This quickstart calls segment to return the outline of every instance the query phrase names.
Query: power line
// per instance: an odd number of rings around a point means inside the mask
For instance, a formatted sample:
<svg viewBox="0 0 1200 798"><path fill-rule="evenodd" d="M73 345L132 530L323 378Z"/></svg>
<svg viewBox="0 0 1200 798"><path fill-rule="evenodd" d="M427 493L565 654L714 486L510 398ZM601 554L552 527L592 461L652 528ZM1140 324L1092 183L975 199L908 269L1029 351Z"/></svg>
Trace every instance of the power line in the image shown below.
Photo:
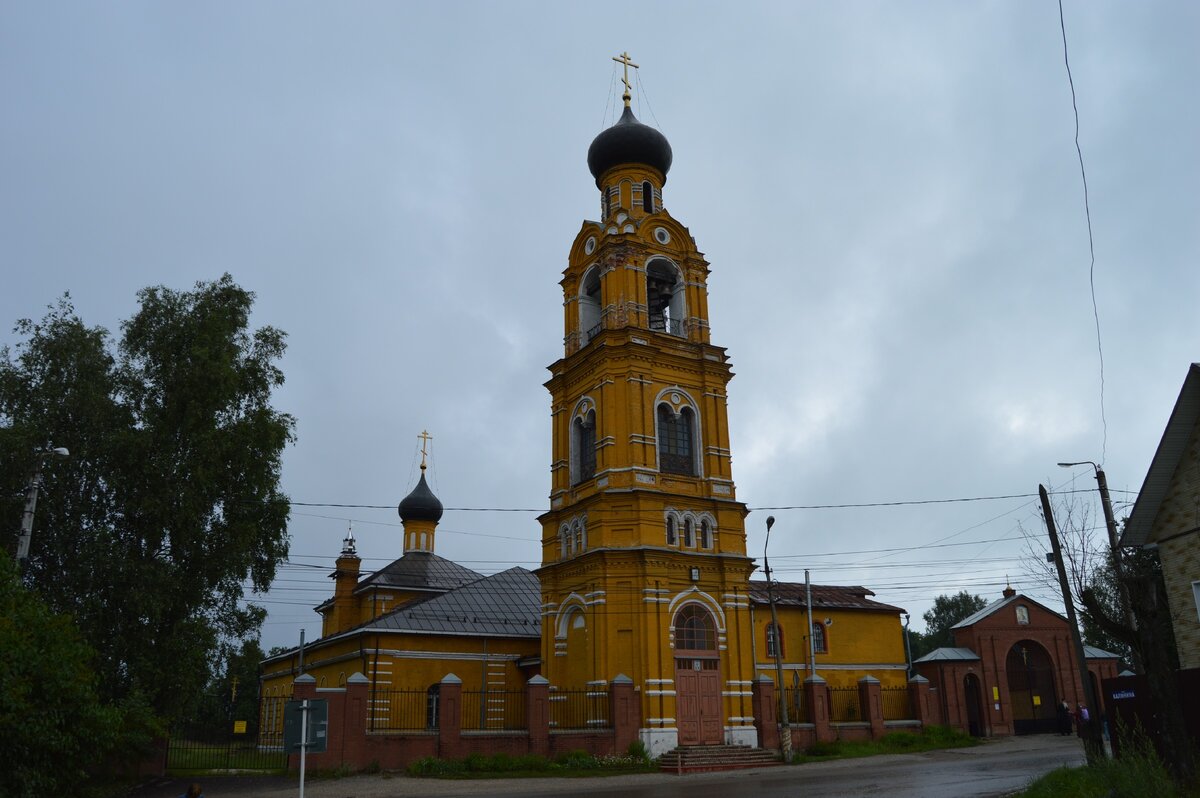
<svg viewBox="0 0 1200 798"><path fill-rule="evenodd" d="M1060 28L1062 35L1064 61L1069 81L1075 125L1074 140L1080 168L1083 187L1085 211L1087 225L1090 257L1089 280L1096 333L1096 339L1099 358L1100 394L1100 405L1102 424L1102 451L1099 463L1103 464L1106 458L1107 430L1104 395L1105 385L1104 361L1094 279L1095 263L1095 254L1086 173L1079 138L1080 127L1076 96L1069 60L1062 0L1059 0Z"/></svg>
<svg viewBox="0 0 1200 798"><path fill-rule="evenodd" d="M746 508L751 511L849 509L946 504L1029 498L1038 498L1038 493L1023 493L936 499L925 499L829 504L759 506ZM392 510L396 505L306 502L288 500L288 505L302 507L319 507L353 509L369 509ZM457 507L445 507L444 511L469 512L540 513L548 512L548 508ZM1079 493L1093 493L1093 489L1073 489L1066 491L1051 491L1051 495L1061 495ZM1109 493L1122 493L1135 495L1134 491L1112 489ZM593 508L589 513L597 511Z"/></svg>

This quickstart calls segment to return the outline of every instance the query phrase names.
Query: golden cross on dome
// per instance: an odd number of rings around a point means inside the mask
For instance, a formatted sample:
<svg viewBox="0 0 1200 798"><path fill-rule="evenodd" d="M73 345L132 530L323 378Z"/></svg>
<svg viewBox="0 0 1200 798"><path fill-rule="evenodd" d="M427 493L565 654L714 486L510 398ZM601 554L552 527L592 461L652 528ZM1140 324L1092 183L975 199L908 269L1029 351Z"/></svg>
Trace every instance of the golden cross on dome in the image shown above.
<svg viewBox="0 0 1200 798"><path fill-rule="evenodd" d="M432 436L428 432L423 430L423 432L417 437L422 440L422 449L421 447L422 461L420 467L423 472L426 468L427 451L426 446L429 441L432 440Z"/></svg>
<svg viewBox="0 0 1200 798"><path fill-rule="evenodd" d="M628 71L630 66L636 69L640 67L631 61L629 54L624 52L618 57L612 57L613 61L623 64L624 68L624 75L622 79L625 89L622 98L626 107L630 106L631 96L631 85L628 77L629 73Z"/></svg>

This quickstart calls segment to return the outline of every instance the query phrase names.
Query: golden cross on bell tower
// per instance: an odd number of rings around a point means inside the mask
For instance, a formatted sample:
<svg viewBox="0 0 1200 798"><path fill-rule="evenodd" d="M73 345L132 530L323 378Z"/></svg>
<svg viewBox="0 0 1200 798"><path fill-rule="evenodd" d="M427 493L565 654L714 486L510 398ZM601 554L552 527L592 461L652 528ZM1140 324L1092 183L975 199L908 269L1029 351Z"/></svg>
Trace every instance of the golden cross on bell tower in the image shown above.
<svg viewBox="0 0 1200 798"><path fill-rule="evenodd" d="M628 71L630 66L636 69L640 67L631 61L629 54L624 51L620 56L611 58L614 61L624 65L624 75L622 79L625 89L622 98L626 107L630 106L631 96L631 85L628 77L629 73Z"/></svg>
<svg viewBox="0 0 1200 798"><path fill-rule="evenodd" d="M426 470L426 465L427 451L426 446L429 441L432 440L432 436L428 432L423 430L423 432L416 437L422 440L421 449L422 459L420 467L422 471Z"/></svg>

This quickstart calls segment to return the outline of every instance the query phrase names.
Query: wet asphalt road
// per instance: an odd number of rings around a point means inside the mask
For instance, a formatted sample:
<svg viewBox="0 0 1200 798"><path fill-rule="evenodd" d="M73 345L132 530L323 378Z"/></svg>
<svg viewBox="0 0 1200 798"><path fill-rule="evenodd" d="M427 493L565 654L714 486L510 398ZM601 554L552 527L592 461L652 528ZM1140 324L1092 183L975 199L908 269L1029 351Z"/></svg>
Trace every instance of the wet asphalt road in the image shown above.
<svg viewBox="0 0 1200 798"><path fill-rule="evenodd" d="M461 798L485 796L579 796L586 798L775 798L779 796L820 796L824 798L847 796L885 796L889 798L981 798L1008 795L1025 787L1031 780L1058 767L1082 765L1084 758L1081 743L1073 736L1040 735L993 740L974 748L817 763L795 766L679 776L660 774L581 779L527 779L472 781L425 780L386 774L306 782L305 798ZM202 781L206 798L281 798L299 795L296 777L212 777ZM133 790L130 798L175 798L186 789L186 781L162 781Z"/></svg>

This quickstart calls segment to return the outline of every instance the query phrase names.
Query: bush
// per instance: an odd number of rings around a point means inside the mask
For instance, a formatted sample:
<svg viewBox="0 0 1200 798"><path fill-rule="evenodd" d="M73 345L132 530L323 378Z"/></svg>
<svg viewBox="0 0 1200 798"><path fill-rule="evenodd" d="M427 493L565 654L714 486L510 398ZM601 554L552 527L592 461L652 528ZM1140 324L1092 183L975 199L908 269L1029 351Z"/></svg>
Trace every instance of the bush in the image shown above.
<svg viewBox="0 0 1200 798"><path fill-rule="evenodd" d="M882 738L881 742L892 748L900 749L913 748L919 746L922 741L919 735L908 732L892 732L887 734Z"/></svg>
<svg viewBox="0 0 1200 798"><path fill-rule="evenodd" d="M443 760L432 757L425 757L410 764L406 769L407 775L415 777L446 777L461 774L467 770L463 761L449 760Z"/></svg>
<svg viewBox="0 0 1200 798"><path fill-rule="evenodd" d="M806 755L815 757L826 756L834 756L840 754L840 747L837 742L833 741L825 742L818 741L805 750Z"/></svg>
<svg viewBox="0 0 1200 798"><path fill-rule="evenodd" d="M147 752L150 740L162 730L140 693L132 693L119 703L105 702L99 695L98 679L91 666L96 654L83 640L70 617L53 613L40 596L22 586L15 564L0 550L0 740L4 740L5 767L0 768L0 795L13 798L32 798L36 796L104 794L119 779L121 767L137 762Z"/></svg>
<svg viewBox="0 0 1200 798"><path fill-rule="evenodd" d="M484 772L492 770L492 761L488 756L478 753L472 753L463 760L464 769L469 772Z"/></svg>
<svg viewBox="0 0 1200 798"><path fill-rule="evenodd" d="M530 754L514 758L514 769L521 771L544 771L550 769L551 763L545 756Z"/></svg>
<svg viewBox="0 0 1200 798"><path fill-rule="evenodd" d="M631 742L627 750L628 757L639 760L643 763L649 763L650 757L648 750L645 744L642 740L638 739Z"/></svg>
<svg viewBox="0 0 1200 798"><path fill-rule="evenodd" d="M575 750L560 756L555 762L564 768L585 770L598 768L599 764L594 756L583 750Z"/></svg>

